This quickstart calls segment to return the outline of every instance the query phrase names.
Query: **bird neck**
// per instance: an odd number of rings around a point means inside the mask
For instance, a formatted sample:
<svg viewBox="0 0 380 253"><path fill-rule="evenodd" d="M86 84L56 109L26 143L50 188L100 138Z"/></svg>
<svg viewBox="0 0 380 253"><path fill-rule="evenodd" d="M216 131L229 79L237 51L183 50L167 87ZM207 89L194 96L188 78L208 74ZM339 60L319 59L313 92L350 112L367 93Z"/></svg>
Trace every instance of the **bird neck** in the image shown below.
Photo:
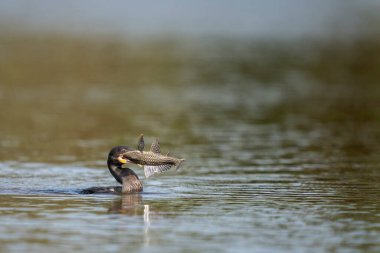
<svg viewBox="0 0 380 253"><path fill-rule="evenodd" d="M116 165L109 160L107 162L108 168L113 177L121 184L122 184L122 178L121 173L122 175L122 170L121 166Z"/></svg>
<svg viewBox="0 0 380 253"><path fill-rule="evenodd" d="M121 166L120 165L116 165L109 161L107 162L108 168L113 177L121 184L122 184L122 193L133 193L142 192L143 188L142 184L137 175L134 171L128 168L121 168Z"/></svg>

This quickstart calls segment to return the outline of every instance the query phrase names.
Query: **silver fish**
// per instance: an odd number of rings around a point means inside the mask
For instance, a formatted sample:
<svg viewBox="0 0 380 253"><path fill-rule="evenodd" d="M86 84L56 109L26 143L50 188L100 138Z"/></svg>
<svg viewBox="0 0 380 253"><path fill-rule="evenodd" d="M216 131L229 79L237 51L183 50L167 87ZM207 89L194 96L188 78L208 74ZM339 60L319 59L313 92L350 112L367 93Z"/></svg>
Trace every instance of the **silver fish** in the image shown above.
<svg viewBox="0 0 380 253"><path fill-rule="evenodd" d="M168 156L168 154L164 155L161 154L160 146L157 138L151 145L150 151L144 151L145 145L143 135L141 134L138 142L137 149L139 150L128 150L122 154L123 159L127 162L133 163L144 167L144 173L147 178L155 174L159 174L164 172L168 170L174 166L177 171L185 159L181 159Z"/></svg>

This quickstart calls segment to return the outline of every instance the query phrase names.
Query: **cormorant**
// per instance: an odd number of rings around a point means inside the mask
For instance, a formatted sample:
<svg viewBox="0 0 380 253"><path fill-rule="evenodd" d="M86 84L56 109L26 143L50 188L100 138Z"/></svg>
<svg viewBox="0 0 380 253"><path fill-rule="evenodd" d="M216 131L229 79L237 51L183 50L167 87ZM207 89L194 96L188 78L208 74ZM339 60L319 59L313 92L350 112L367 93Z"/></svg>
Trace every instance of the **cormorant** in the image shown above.
<svg viewBox="0 0 380 253"><path fill-rule="evenodd" d="M123 186L98 187L93 187L82 190L81 193L85 194L102 193L137 193L143 191L143 186L137 175L134 171L129 168L122 168L123 163L124 164L128 162L123 158L123 154L127 151L133 150L126 146L119 146L112 148L108 156L107 162L108 168L113 177Z"/></svg>

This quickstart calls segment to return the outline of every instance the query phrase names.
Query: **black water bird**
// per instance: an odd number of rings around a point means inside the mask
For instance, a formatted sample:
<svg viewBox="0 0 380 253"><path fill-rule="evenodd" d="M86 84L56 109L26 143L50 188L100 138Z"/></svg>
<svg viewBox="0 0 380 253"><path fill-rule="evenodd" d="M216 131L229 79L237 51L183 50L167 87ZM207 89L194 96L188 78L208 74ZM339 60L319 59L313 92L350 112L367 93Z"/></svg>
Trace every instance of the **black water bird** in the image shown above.
<svg viewBox="0 0 380 253"><path fill-rule="evenodd" d="M132 149L127 146L119 146L112 148L108 156L107 162L108 168L113 177L123 186L121 187L93 187L82 190L82 193L88 194L95 193L137 193L143 191L143 186L136 173L129 168L122 167L123 165L130 164L138 165L144 168L145 177L147 178L154 175L163 173L173 167L177 170L185 160L168 156L168 154L162 156L160 145L158 139L153 142L149 151L144 151L145 143L142 133L138 139L137 150Z"/></svg>
<svg viewBox="0 0 380 253"><path fill-rule="evenodd" d="M121 167L126 163L122 157L125 152L129 150L133 150L127 146L119 146L112 148L108 156L107 163L108 168L113 177L123 186L98 187L93 187L82 190L81 193L85 194L102 193L137 193L143 191L143 186L137 175L134 171L129 168L125 168Z"/></svg>

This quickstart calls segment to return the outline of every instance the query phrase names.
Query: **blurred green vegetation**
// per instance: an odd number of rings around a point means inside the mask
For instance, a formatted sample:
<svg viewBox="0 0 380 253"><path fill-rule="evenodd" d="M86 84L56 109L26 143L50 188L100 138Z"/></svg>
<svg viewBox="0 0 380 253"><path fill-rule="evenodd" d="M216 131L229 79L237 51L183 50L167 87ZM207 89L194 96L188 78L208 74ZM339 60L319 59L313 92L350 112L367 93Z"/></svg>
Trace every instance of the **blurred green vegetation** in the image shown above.
<svg viewBox="0 0 380 253"><path fill-rule="evenodd" d="M157 48L148 46L140 49L131 47L122 40L90 37L84 38L67 35L59 35L47 34L38 36L34 35L11 34L1 33L0 37L1 59L1 71L0 76L2 84L13 85L31 85L35 86L56 85L83 85L95 83L117 84L136 83L143 82L145 78L152 77L156 80L165 82L178 67L177 63L181 60L175 58L169 44L156 45Z"/></svg>
<svg viewBox="0 0 380 253"><path fill-rule="evenodd" d="M286 41L235 39L216 39L185 41L179 38L133 39L76 36L67 34L33 34L5 31L0 32L0 81L3 86L15 86L32 85L36 87L48 85L87 85L97 83L112 85L160 84L164 85L193 84L217 84L223 82L231 82L240 83L256 81L260 83L273 83L284 82L290 74L297 73L326 85L340 84L349 85L376 85L379 80L378 69L380 65L380 36L370 33L348 39L330 38L317 40L297 39Z"/></svg>
<svg viewBox="0 0 380 253"><path fill-rule="evenodd" d="M380 115L379 69L380 63L380 36L369 32L352 38L296 39L290 41L268 40L230 39L223 38L186 40L174 37L168 38L132 39L97 36L77 36L66 34L14 32L5 29L0 34L0 115L2 122L0 129L0 159L23 159L15 152L22 149L29 159L50 161L49 152L54 156L75 155L73 159L94 160L103 156L103 152L111 146L133 140L142 132L161 136L178 131L188 134L189 140L203 138L193 134L202 128L213 124L212 118L221 119L216 115L222 113L229 120L238 122L245 119L254 124L274 123L286 128L292 119L300 118L292 123L295 128L311 131L315 128L325 128L330 131L329 138L344 135L337 146L364 153L374 152L380 139L379 123ZM251 115L256 110L248 107L255 100L267 100L266 106L261 107L259 116ZM191 123L198 119L203 125L194 130ZM276 100L270 95L273 90L282 94ZM313 145L335 145L331 139L327 144L316 141ZM227 98L213 96L219 92ZM199 94L200 98L192 98L190 94ZM260 96L255 93L264 90ZM89 152L95 157L88 157ZM223 92L225 86L230 87Z"/></svg>

